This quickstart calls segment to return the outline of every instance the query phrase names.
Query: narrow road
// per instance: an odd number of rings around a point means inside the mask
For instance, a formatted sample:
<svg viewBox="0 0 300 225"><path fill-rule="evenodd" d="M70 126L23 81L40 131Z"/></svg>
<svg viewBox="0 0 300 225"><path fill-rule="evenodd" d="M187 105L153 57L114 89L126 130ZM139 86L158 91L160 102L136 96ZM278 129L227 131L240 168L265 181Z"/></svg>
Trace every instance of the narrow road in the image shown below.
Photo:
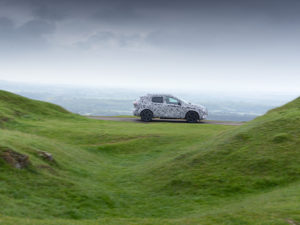
<svg viewBox="0 0 300 225"><path fill-rule="evenodd" d="M139 119L141 118L131 117L123 117L105 116L87 116L88 118L102 120L119 121L136 122L141 123L145 123ZM239 126L244 124L244 122L223 121L206 120L204 120L197 124L213 124L224 125ZM186 123L186 121L182 119L153 119L152 122L161 122L178 123Z"/></svg>

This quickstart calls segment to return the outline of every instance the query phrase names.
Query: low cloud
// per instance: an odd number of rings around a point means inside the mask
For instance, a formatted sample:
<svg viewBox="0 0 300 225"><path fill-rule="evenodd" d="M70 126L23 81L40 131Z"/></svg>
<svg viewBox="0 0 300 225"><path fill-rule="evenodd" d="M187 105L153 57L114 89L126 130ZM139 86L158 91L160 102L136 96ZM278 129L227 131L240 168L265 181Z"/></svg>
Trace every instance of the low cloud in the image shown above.
<svg viewBox="0 0 300 225"><path fill-rule="evenodd" d="M24 35L28 37L35 38L39 38L45 35L53 33L55 30L55 25L46 21L40 20L33 20L26 22L26 23L16 29L17 31L20 35Z"/></svg>
<svg viewBox="0 0 300 225"><path fill-rule="evenodd" d="M97 20L100 22L105 22L122 24L130 22L130 23L134 23L138 20L142 18L142 15L139 14L138 10L128 4L122 3L112 7L113 6L100 7L96 12L92 14L92 18Z"/></svg>
<svg viewBox="0 0 300 225"><path fill-rule="evenodd" d="M8 51L12 50L11 48L23 50L21 49L28 49L32 50L36 48L40 49L46 47L48 43L46 36L55 32L55 25L46 21L40 20L31 20L19 26L15 25L11 19L4 17L0 17L0 45L2 49L6 49Z"/></svg>
<svg viewBox="0 0 300 225"><path fill-rule="evenodd" d="M143 35L139 34L128 34L130 35L107 31L103 31L90 36L86 40L75 43L75 47L76 46L82 49L88 50L92 49L105 48L139 48L143 46L145 42L144 39Z"/></svg>

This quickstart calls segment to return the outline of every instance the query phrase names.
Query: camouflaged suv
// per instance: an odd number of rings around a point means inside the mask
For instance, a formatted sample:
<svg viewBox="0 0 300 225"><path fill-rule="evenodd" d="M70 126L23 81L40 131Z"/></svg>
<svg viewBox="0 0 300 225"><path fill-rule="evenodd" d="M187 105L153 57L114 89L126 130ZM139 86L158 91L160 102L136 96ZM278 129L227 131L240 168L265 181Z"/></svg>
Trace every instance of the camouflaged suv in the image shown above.
<svg viewBox="0 0 300 225"><path fill-rule="evenodd" d="M152 120L152 118L171 119L185 119L189 122L194 123L207 118L208 113L207 110L204 106L191 104L183 100L171 95L161 94L150 94L141 97L133 103L135 108L133 114L136 116L140 116L142 121L148 122Z"/></svg>

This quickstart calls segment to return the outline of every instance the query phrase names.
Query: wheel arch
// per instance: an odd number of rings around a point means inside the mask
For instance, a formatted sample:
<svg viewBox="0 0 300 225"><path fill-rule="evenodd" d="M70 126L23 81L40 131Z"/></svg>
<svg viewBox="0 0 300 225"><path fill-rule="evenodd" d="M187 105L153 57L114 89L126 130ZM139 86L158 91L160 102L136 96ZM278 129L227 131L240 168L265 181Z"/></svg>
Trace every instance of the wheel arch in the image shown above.
<svg viewBox="0 0 300 225"><path fill-rule="evenodd" d="M144 108L140 110L140 115L143 111L147 110L151 111L153 115L153 110L151 110L151 109L147 107L148 108Z"/></svg>

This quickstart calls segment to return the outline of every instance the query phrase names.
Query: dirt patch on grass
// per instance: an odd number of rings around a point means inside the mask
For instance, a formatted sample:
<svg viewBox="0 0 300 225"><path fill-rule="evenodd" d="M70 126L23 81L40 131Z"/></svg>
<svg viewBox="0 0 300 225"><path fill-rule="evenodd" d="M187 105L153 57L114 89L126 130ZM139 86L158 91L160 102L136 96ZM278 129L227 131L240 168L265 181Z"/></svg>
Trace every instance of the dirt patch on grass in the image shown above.
<svg viewBox="0 0 300 225"><path fill-rule="evenodd" d="M18 169L22 169L26 168L30 165L30 161L28 156L17 152L11 149L2 147L1 149L0 147L0 158L1 158L8 164L13 167Z"/></svg>

